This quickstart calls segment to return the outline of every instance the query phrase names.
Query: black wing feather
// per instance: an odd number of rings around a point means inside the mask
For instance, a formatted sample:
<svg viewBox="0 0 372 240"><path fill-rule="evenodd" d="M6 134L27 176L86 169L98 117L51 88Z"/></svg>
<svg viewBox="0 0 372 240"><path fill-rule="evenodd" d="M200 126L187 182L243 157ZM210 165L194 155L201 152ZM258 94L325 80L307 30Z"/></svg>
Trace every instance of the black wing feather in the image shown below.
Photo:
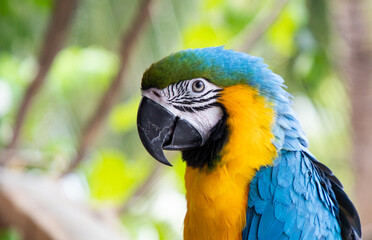
<svg viewBox="0 0 372 240"><path fill-rule="evenodd" d="M326 182L331 182L331 187L335 195L335 197L339 206L339 218L341 229L341 235L344 240L356 240L361 239L361 225L359 216L355 207L343 189L343 185L341 183L329 168L315 159L313 157L309 156L312 162Z"/></svg>

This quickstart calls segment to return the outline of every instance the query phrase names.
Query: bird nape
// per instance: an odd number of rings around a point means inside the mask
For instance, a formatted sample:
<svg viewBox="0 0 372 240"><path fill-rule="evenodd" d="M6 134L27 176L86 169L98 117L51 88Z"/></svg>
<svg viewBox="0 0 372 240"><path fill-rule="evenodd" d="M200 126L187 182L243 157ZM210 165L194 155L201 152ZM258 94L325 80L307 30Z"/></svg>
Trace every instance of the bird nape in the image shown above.
<svg viewBox="0 0 372 240"><path fill-rule="evenodd" d="M184 240L209 239L243 239L361 239L361 227L358 214L354 206L344 191L342 185L329 168L319 162L309 151L306 137L291 107L291 95L284 90L283 79L267 68L262 59L221 47L190 49L172 54L153 64L144 73L141 85L143 97L138 110L137 126L140 138L144 146L151 156L162 163L170 165L162 150L182 150L182 157L186 164L185 181L187 205L187 211L184 222Z"/></svg>

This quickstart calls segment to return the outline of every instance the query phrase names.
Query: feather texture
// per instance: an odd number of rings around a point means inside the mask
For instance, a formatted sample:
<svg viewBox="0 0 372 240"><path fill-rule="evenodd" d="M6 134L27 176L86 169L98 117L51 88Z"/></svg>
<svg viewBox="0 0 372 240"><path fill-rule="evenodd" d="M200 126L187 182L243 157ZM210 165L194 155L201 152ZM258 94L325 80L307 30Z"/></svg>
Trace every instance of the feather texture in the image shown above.
<svg viewBox="0 0 372 240"><path fill-rule="evenodd" d="M274 165L262 167L256 174L250 185L247 214L247 224L242 233L242 240L254 239L345 239L349 240L361 239L361 228L358 214L355 208L343 190L343 186L329 168L317 161L313 155L308 151L305 137L299 126L295 117L288 115L277 115L275 136L276 141L280 140L284 143L279 142L275 145L278 149L279 153ZM252 219L264 220L252 222ZM258 232L250 231L259 228ZM271 176L271 181L266 180ZM261 207L266 206L264 211ZM280 119L286 117L286 120ZM267 238L263 236L272 236Z"/></svg>
<svg viewBox="0 0 372 240"><path fill-rule="evenodd" d="M155 63L144 73L141 86L143 90L154 88L162 89L172 84L193 78L204 78L223 89L217 103L223 105L227 119L227 134L213 134L213 141L226 145L206 144L214 149L198 149L197 154L210 153L211 158L187 167L185 178L188 211L185 220L184 239L241 239L245 240L266 239L341 239L348 240L361 239L361 229L358 213L344 191L341 183L328 168L316 160L309 151L306 137L291 107L293 97L284 90L285 86L281 77L273 73L260 58L218 47L200 49L189 49L175 53ZM187 161L193 162L193 157L196 152L183 153ZM211 162L216 163L209 166L203 166Z"/></svg>

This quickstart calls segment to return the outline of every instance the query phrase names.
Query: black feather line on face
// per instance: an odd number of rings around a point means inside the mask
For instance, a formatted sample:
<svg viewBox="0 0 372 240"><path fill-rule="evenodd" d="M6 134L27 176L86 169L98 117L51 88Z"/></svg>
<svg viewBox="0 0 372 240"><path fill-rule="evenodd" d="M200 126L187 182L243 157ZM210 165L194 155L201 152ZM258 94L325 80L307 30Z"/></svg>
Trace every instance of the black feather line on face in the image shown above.
<svg viewBox="0 0 372 240"><path fill-rule="evenodd" d="M198 98L196 97L191 100L188 100L180 99L180 101L174 101L171 103L185 104L189 104L202 103L208 102L214 99L217 99L221 96L218 94L215 95L208 98Z"/></svg>
<svg viewBox="0 0 372 240"><path fill-rule="evenodd" d="M226 123L228 116L223 106L220 103L219 105L223 110L223 116L215 126L211 129L211 133L209 137L203 146L194 148L189 150L182 151L182 159L186 162L188 166L195 168L202 168L207 165L209 169L215 167L220 160L220 156L219 155L228 138L228 127Z"/></svg>
<svg viewBox="0 0 372 240"><path fill-rule="evenodd" d="M183 96L182 99L183 100L194 100L196 98L202 98L209 94L210 93L218 93L222 91L222 89L214 89L210 90L199 96L195 97L196 96L190 97ZM214 96L221 96L218 94L216 95Z"/></svg>
<svg viewBox="0 0 372 240"><path fill-rule="evenodd" d="M179 105L174 105L174 109L175 108L180 111L185 112L189 112L194 113L192 112L202 111L206 110L215 106L219 106L221 105L216 102L212 102L214 103L204 105L202 106L191 107Z"/></svg>

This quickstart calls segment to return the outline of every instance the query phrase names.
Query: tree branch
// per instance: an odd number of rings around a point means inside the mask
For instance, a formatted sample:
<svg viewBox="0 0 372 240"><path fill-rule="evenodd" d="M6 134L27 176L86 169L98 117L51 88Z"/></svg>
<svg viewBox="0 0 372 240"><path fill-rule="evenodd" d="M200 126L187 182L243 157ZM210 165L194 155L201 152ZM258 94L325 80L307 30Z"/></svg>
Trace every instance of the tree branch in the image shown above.
<svg viewBox="0 0 372 240"><path fill-rule="evenodd" d="M120 232L111 225L109 221L99 215L91 209L76 202L69 201L61 192L60 186L56 183L55 179L44 176L38 176L34 174L27 174L14 171L7 169L0 168L0 221L7 225L17 227L25 240L50 240L54 239L65 240L78 240L82 239L97 240L103 240L105 239L114 240L127 239Z"/></svg>
<svg viewBox="0 0 372 240"><path fill-rule="evenodd" d="M136 13L136 17L132 25L127 32L123 35L120 51L120 58L121 62L119 70L116 76L113 80L109 88L102 98L97 109L85 128L81 136L76 157L72 161L69 167L65 171L62 176L72 171L77 167L84 157L89 146L93 144L106 117L119 96L122 85L124 81L123 77L127 68L127 62L135 44L135 41L143 29L149 18L149 7L152 0L142 0L138 12Z"/></svg>
<svg viewBox="0 0 372 240"><path fill-rule="evenodd" d="M78 0L57 0L54 9L44 40L43 46L38 61L38 70L34 79L26 90L17 114L12 138L2 155L0 159L0 163L4 164L7 161L14 155L19 140L19 136L26 116L31 106L35 96L42 86L45 81L46 76L56 55L62 47L69 29L69 23L70 23L76 8Z"/></svg>

